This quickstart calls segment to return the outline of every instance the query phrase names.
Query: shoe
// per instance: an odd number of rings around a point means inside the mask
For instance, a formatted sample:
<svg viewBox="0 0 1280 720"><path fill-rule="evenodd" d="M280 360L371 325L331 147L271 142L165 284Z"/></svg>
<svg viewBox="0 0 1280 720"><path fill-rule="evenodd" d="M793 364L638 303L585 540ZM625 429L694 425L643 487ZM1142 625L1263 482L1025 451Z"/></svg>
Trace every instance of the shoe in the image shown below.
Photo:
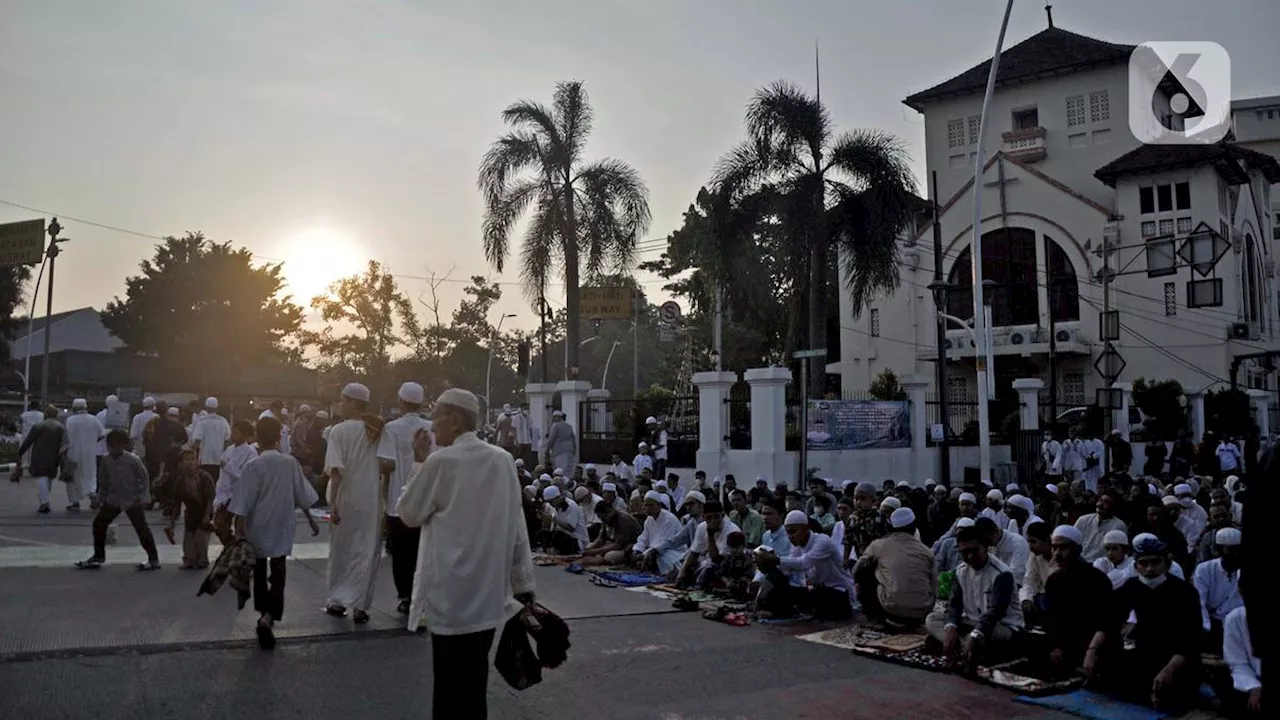
<svg viewBox="0 0 1280 720"><path fill-rule="evenodd" d="M161 566L158 560L151 560L145 563L139 563L136 567L137 571L143 572L160 570Z"/></svg>
<svg viewBox="0 0 1280 720"><path fill-rule="evenodd" d="M367 612L360 610L353 611L353 622L356 624L368 624L370 617Z"/></svg>
<svg viewBox="0 0 1280 720"><path fill-rule="evenodd" d="M80 513L81 509L79 503L76 503L69 505L65 508L66 512L72 514L76 514Z"/></svg>
<svg viewBox="0 0 1280 720"><path fill-rule="evenodd" d="M270 650L274 648L276 640L273 631L273 622L265 615L259 618L256 628L256 633L260 648L264 650Z"/></svg>
<svg viewBox="0 0 1280 720"><path fill-rule="evenodd" d="M101 567L105 561L105 558L92 557L82 561L75 562L75 567L79 569L97 569Z"/></svg>
<svg viewBox="0 0 1280 720"><path fill-rule="evenodd" d="M45 503L40 505L36 511L40 514L49 514L51 511L49 504Z"/></svg>
<svg viewBox="0 0 1280 720"><path fill-rule="evenodd" d="M336 617L345 617L346 613L346 608L338 605L330 605L325 608L325 612L331 616Z"/></svg>
<svg viewBox="0 0 1280 720"><path fill-rule="evenodd" d="M409 615L411 608L411 601L407 599L399 601L397 608L397 613L404 615Z"/></svg>

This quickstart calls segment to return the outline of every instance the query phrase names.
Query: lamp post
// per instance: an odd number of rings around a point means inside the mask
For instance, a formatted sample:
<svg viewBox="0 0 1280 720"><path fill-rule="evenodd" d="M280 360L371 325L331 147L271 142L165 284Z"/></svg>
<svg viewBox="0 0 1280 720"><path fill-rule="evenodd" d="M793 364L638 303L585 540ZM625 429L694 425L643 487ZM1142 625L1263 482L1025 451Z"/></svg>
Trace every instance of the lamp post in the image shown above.
<svg viewBox="0 0 1280 720"><path fill-rule="evenodd" d="M614 352L619 345L623 343L621 339L616 339L613 344L608 354L602 375L601 385L601 389L607 389L607 380L609 369Z"/></svg>
<svg viewBox="0 0 1280 720"><path fill-rule="evenodd" d="M500 333L503 322L508 318L515 318L516 314L504 314L500 318L490 342L486 374L485 390L486 420L487 423L491 407L491 403L489 399L492 362L494 353L494 346Z"/></svg>
<svg viewBox="0 0 1280 720"><path fill-rule="evenodd" d="M983 430L983 418L987 417L989 385L985 381L985 374L982 369L983 365L992 362L990 338L985 336L990 334L990 293L982 293L984 300L981 316L986 320L985 327L975 322L970 322L944 312L937 312L938 317L957 324L968 332L974 345L979 394L978 403L980 434L979 440L981 479L989 480L991 471L990 450L990 433ZM983 284L983 288L989 290L997 284L987 279ZM950 418L946 418L948 426Z"/></svg>

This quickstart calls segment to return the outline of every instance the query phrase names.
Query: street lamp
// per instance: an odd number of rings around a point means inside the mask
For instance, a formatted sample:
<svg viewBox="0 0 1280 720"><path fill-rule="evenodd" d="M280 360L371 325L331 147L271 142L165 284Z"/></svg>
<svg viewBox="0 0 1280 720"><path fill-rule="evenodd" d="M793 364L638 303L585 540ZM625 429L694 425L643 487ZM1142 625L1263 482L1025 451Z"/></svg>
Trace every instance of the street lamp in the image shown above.
<svg viewBox="0 0 1280 720"><path fill-rule="evenodd" d="M938 317L953 322L968 331L975 350L975 364L977 371L978 390L979 436L981 479L990 480L990 444L988 402L991 398L993 387L992 383L987 382L987 371L984 367L990 368L993 364L992 352L990 338L991 319L990 292L977 293L983 297L982 313L985 323L970 322L958 317L941 311L937 312ZM997 285L990 280L983 280L982 288L989 291ZM946 388L940 388L940 392L945 394ZM949 427L950 418L944 418Z"/></svg>
<svg viewBox="0 0 1280 720"><path fill-rule="evenodd" d="M516 314L504 314L500 318L490 342L486 374L485 391L486 419L486 423L491 409L491 404L489 399L490 393L491 370L494 351L494 346L500 333L503 322L508 318L515 318Z"/></svg>
<svg viewBox="0 0 1280 720"><path fill-rule="evenodd" d="M601 389L607 389L607 379L609 369L614 352L619 345L623 343L621 339L616 339L613 344L608 354L602 375Z"/></svg>

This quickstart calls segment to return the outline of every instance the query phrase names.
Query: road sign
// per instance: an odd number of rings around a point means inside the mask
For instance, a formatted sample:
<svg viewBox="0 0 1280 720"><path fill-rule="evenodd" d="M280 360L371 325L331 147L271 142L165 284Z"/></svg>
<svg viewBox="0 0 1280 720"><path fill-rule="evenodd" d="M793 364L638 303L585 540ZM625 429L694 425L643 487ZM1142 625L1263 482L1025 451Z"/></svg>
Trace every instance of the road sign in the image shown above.
<svg viewBox="0 0 1280 720"><path fill-rule="evenodd" d="M826 349L803 350L794 352L792 356L796 359L802 359L820 357L825 357L827 353Z"/></svg>
<svg viewBox="0 0 1280 720"><path fill-rule="evenodd" d="M580 289L580 310L582 318L591 320L604 319L631 319L633 315L633 289L626 287L585 287Z"/></svg>
<svg viewBox="0 0 1280 720"><path fill-rule="evenodd" d="M659 340L662 342L674 342L678 337L678 330L676 326L661 321L658 326Z"/></svg>
<svg viewBox="0 0 1280 720"><path fill-rule="evenodd" d="M1231 242L1202 221L1177 250L1178 257L1190 266L1203 277L1207 277L1209 273L1231 247Z"/></svg>
<svg viewBox="0 0 1280 720"><path fill-rule="evenodd" d="M0 225L0 267L19 265L30 265L40 263L45 249L45 227L43 218Z"/></svg>
<svg viewBox="0 0 1280 720"><path fill-rule="evenodd" d="M1106 381L1108 385L1114 383L1123 371L1127 363L1109 340L1105 345L1105 349L1095 362L1094 367Z"/></svg>
<svg viewBox="0 0 1280 720"><path fill-rule="evenodd" d="M667 301L662 304L659 309L659 316L662 321L666 323L677 323L681 318L681 309L679 304L674 301Z"/></svg>

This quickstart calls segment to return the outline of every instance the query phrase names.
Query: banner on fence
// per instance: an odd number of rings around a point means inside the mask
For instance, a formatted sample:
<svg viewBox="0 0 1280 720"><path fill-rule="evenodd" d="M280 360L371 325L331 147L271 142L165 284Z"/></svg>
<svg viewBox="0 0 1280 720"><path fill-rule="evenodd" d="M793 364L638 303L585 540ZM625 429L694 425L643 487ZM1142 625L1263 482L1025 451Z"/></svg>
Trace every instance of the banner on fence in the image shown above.
<svg viewBox="0 0 1280 720"><path fill-rule="evenodd" d="M903 401L818 400L809 400L807 445L810 450L832 450L902 448L911 447L909 402Z"/></svg>

